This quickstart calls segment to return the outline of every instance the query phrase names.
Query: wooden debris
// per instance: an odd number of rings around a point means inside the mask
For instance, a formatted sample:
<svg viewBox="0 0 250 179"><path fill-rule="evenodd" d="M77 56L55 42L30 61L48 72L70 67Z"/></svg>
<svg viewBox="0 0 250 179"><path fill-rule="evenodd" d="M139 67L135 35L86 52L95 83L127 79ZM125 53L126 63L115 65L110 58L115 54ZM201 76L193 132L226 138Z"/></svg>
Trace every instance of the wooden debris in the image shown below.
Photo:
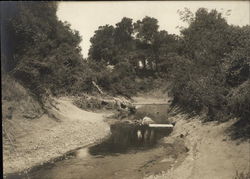
<svg viewBox="0 0 250 179"><path fill-rule="evenodd" d="M167 128L171 128L175 127L171 124L149 124L149 127L159 128L160 127Z"/></svg>
<svg viewBox="0 0 250 179"><path fill-rule="evenodd" d="M93 81L92 82L92 83L97 89L101 94L105 94L103 92L97 84Z"/></svg>

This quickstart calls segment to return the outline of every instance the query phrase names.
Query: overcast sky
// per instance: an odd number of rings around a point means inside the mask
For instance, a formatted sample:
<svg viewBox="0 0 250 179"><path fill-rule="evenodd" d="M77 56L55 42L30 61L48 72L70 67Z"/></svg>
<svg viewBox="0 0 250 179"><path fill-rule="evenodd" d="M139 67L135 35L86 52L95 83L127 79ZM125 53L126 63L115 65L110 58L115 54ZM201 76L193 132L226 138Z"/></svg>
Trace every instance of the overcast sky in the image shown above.
<svg viewBox="0 0 250 179"><path fill-rule="evenodd" d="M120 21L123 17L127 17L132 18L134 22L146 16L155 17L159 22L159 30L166 30L170 33L179 34L179 30L176 26L185 26L185 24L181 22L179 16L177 12L178 9L183 10L185 6L190 9L194 13L198 8L203 7L209 9L216 9L221 12L228 10L232 10L231 15L227 19L229 24L240 25L240 26L250 24L250 1L212 1L208 2L204 1L160 1L121 1L99 2L95 2L59 2L59 5L57 14L59 19L63 21L68 21L72 25L71 27L79 31L82 37L82 41L80 45L82 48L82 53L84 57L87 57L88 51L90 44L89 40L93 36L94 32L100 26L107 24L114 25Z"/></svg>

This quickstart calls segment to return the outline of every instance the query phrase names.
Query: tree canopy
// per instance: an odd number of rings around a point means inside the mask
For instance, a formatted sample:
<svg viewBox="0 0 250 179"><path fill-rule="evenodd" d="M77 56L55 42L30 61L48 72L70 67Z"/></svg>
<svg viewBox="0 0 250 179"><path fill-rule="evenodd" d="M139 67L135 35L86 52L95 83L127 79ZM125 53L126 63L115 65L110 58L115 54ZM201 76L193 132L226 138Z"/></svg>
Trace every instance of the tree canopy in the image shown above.
<svg viewBox="0 0 250 179"><path fill-rule="evenodd" d="M85 67L80 52L81 50L79 46L81 39L79 32L71 30L69 23L59 21L56 15L57 7L57 2L11 2L2 2L2 8L7 17L4 18L4 28L2 36L6 37L2 39L3 45L3 49L2 57L4 57L4 61L3 65L4 71L11 73L25 85L38 95L41 95L45 93L45 89L50 90L55 93L59 91L70 91L75 82L79 80L78 74L83 72ZM15 9L10 11L10 14L8 9Z"/></svg>

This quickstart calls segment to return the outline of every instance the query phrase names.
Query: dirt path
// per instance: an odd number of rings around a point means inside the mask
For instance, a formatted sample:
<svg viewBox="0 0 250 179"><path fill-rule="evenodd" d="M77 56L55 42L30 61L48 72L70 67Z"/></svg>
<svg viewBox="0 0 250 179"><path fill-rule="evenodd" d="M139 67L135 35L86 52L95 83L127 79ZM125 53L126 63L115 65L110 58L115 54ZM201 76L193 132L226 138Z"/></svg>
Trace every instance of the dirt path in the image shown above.
<svg viewBox="0 0 250 179"><path fill-rule="evenodd" d="M4 164L4 174L18 172L40 164L54 158L58 157L71 150L93 143L107 135L109 132L109 126L104 121L104 115L107 113L96 113L84 111L78 108L72 104L72 100L67 98L56 99L56 108L52 108L50 111L58 120L54 120L44 114L40 119L29 120L21 119L17 117L14 117L13 122L17 122L22 130L17 134L15 144L15 151L4 150L3 160Z"/></svg>
<svg viewBox="0 0 250 179"><path fill-rule="evenodd" d="M159 175L152 175L146 179L154 178L155 179L166 179L164 178L173 179L212 179L232 179L236 175L236 171L245 173L250 172L250 142L231 141L224 131L236 121L232 120L226 123L218 124L215 122L211 122L206 124L202 124L198 118L188 119L190 120L184 120L185 116L183 115L177 115L172 119L176 121L176 125L174 131L170 137L166 137L164 141L168 142L175 139L180 137L180 133L184 135L185 145L189 148L188 157L180 164L176 164L169 170Z"/></svg>

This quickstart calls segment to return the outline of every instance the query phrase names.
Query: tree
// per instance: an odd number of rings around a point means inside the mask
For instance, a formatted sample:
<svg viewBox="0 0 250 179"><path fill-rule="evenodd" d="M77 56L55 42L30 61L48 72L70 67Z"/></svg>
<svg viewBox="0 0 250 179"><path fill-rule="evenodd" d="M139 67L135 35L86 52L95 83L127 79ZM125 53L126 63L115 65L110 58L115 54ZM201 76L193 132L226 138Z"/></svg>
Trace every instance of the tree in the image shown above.
<svg viewBox="0 0 250 179"><path fill-rule="evenodd" d="M168 34L168 32L164 30L158 32L157 33L154 38L152 45L153 52L154 56L155 68L157 72L161 72L166 70L163 68L167 67L163 64L167 64L168 58L167 58L169 53L178 53L179 51L179 41L178 37L174 35Z"/></svg>
<svg viewBox="0 0 250 179"><path fill-rule="evenodd" d="M159 26L158 25L158 20L154 18L146 16L142 20L138 20L135 24L134 22L134 29L136 38L136 42L137 50L143 53L140 53L145 55L140 57L142 58L140 60L144 70L145 71L146 71L148 67L150 70L154 70L155 66L155 56L153 53L153 49L152 45L155 37L157 34Z"/></svg>
<svg viewBox="0 0 250 179"><path fill-rule="evenodd" d="M119 65L119 63L122 63L131 57L130 56L131 52L135 50L135 44L133 36L132 36L134 32L132 21L132 19L124 17L120 22L116 24L114 36L114 42L115 56L114 56L116 63L115 65Z"/></svg>
<svg viewBox="0 0 250 179"><path fill-rule="evenodd" d="M94 60L97 61L103 61L108 64L114 64L116 63L113 57L114 57L114 34L115 30L113 26L109 25L104 25L106 26L100 26L95 32L94 36L90 39L91 45L90 49L89 50L89 57Z"/></svg>
<svg viewBox="0 0 250 179"><path fill-rule="evenodd" d="M148 44L152 44L154 37L157 33L159 27L158 24L158 20L154 18L146 16L141 20L139 20L135 23L134 24L135 33L137 38L138 39L144 43Z"/></svg>
<svg viewBox="0 0 250 179"><path fill-rule="evenodd" d="M246 81L246 80L250 79L250 26L248 25L249 26L240 27L234 26L230 26L228 38L228 43L231 47L231 51L230 52L226 54L225 58L223 60L226 72L227 72L227 82L230 86L234 87L239 85Z"/></svg>
<svg viewBox="0 0 250 179"><path fill-rule="evenodd" d="M78 32L70 29L70 25L68 23L64 23L58 20L56 15L57 7L57 2L15 2L12 4L16 9L8 19L4 19L6 23L4 26L7 36L12 38L6 38L5 44L13 44L11 47L11 55L5 55L11 59L7 59L11 65L7 70L12 74L34 93L40 96L45 94L46 89L51 90L54 94L58 94L60 88L60 92L70 92L72 85L80 78L75 75L83 72L78 68L81 67L84 69L84 65L82 62L82 57L80 53L81 50L79 46L81 39Z"/></svg>
<svg viewBox="0 0 250 179"><path fill-rule="evenodd" d="M130 45L133 39L132 34L133 34L133 30L132 19L124 17L120 22L116 24L115 30L114 34L115 44L122 48L126 49L127 50L131 49L131 47Z"/></svg>
<svg viewBox="0 0 250 179"><path fill-rule="evenodd" d="M174 67L169 76L173 76L172 85L173 83L172 94L173 92L175 102L187 109L197 112L206 111L209 120L222 120L227 119L227 95L230 89L227 87L225 79L225 71L223 68L223 59L230 50L231 48L228 44L228 32L229 26L226 21L222 16L223 15L215 10L208 11L203 8L199 8L194 15L186 9L184 13L182 13L182 19L190 24L188 27L181 30L181 48L184 52L168 57L172 59L170 65Z"/></svg>
<svg viewBox="0 0 250 179"><path fill-rule="evenodd" d="M226 56L223 60L224 62L224 68L226 72L226 79L227 83L230 87L230 91L227 96L228 100L228 111L233 115L241 119L236 123L234 133L235 137L249 137L250 122L249 118L250 112L250 56L250 26L249 25L241 27L234 26L230 26L230 32L228 37L231 48L232 49Z"/></svg>
<svg viewBox="0 0 250 179"><path fill-rule="evenodd" d="M227 45L227 31L228 25L226 21L222 16L223 15L215 10L211 10L209 13L205 8L201 8L196 11L194 18L188 10L186 16L191 18L187 20L190 24L189 27L182 30L181 33L184 43L183 43L186 54L188 57L207 65L218 65L226 52L228 52Z"/></svg>
<svg viewBox="0 0 250 179"><path fill-rule="evenodd" d="M118 63L123 60L123 56L125 55L134 48L133 37L132 38L133 30L132 19L124 17L119 23L117 23L115 27L114 27L110 25L100 26L93 36L90 41L91 42L91 46L89 52L89 58L94 60L97 61L103 61L108 65L115 65Z"/></svg>

